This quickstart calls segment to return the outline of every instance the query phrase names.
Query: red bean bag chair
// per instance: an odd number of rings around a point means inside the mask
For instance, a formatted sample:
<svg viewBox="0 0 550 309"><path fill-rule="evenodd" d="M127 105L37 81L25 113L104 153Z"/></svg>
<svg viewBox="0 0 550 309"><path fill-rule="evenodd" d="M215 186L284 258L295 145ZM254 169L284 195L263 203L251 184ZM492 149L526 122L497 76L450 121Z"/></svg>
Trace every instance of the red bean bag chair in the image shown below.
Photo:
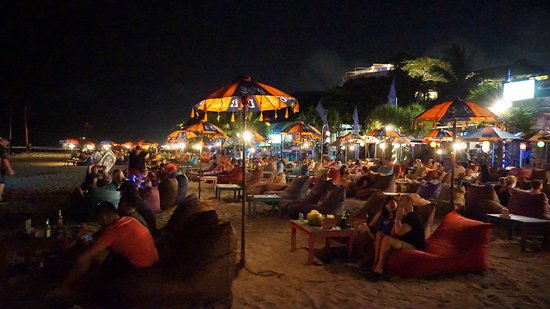
<svg viewBox="0 0 550 309"><path fill-rule="evenodd" d="M243 182L242 167L239 165L235 165L233 169L229 174L225 175L221 175L217 177L217 183L222 184L239 184Z"/></svg>
<svg viewBox="0 0 550 309"><path fill-rule="evenodd" d="M426 241L426 251L414 250L401 250L392 252L387 262L387 270L401 277L411 277L455 273L480 273L488 270L489 264L488 252L492 229L492 224L482 222L465 218L454 211L444 217L441 223L434 233Z"/></svg>

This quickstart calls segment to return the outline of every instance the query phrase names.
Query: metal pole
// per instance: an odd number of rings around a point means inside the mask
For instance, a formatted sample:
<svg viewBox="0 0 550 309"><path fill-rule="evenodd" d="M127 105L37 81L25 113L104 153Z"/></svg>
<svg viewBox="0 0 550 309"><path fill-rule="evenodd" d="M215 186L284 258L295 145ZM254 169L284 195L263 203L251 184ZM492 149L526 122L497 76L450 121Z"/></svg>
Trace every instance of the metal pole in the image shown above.
<svg viewBox="0 0 550 309"><path fill-rule="evenodd" d="M201 191L202 173L202 168L201 163L202 155L203 137L203 132L200 132L200 141L199 158L198 162L199 166L199 177L198 190L199 192L198 197L200 201L201 195ZM205 112L206 114L206 111Z"/></svg>
<svg viewBox="0 0 550 309"><path fill-rule="evenodd" d="M246 262L245 261L245 231L246 215L245 210L247 193L246 184L246 142L244 136L245 131L246 133L247 127L246 116L248 104L247 97L241 97L242 111L242 120L243 124L242 143L242 169L243 185L242 187L243 191L241 213L241 257L240 261L241 267L245 267Z"/></svg>
<svg viewBox="0 0 550 309"><path fill-rule="evenodd" d="M454 145L456 141L457 127L456 129L457 122L456 117L453 122L453 135L451 148L452 150L452 160L451 175L450 180L451 178L450 189L450 207L453 211L454 209L454 175L456 159L456 150L454 147Z"/></svg>

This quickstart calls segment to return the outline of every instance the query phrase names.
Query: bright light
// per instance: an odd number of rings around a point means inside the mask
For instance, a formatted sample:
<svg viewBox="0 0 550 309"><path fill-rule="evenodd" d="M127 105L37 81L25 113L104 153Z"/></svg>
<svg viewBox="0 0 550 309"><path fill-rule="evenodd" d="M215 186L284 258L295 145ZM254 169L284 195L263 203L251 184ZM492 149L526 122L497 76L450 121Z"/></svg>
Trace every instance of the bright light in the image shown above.
<svg viewBox="0 0 550 309"><path fill-rule="evenodd" d="M517 101L534 98L535 86L535 82L534 78L529 80L520 81L505 83L503 86L503 100L510 101Z"/></svg>
<svg viewBox="0 0 550 309"><path fill-rule="evenodd" d="M246 141L250 141L252 137L252 134L249 132L244 132L243 135L244 140Z"/></svg>
<svg viewBox="0 0 550 309"><path fill-rule="evenodd" d="M489 152L490 150L490 142L486 141L484 143L483 141L482 147L482 151L485 152Z"/></svg>
<svg viewBox="0 0 550 309"><path fill-rule="evenodd" d="M437 147L437 143L435 141L431 141L433 142L430 142L430 147L432 148L436 148Z"/></svg>
<svg viewBox="0 0 550 309"><path fill-rule="evenodd" d="M537 147L541 148L545 146L545 142L543 141L538 141L536 145L537 145Z"/></svg>
<svg viewBox="0 0 550 309"><path fill-rule="evenodd" d="M248 149L250 150L250 153L255 153L256 151L256 149L252 147L253 148Z"/></svg>
<svg viewBox="0 0 550 309"><path fill-rule="evenodd" d="M215 146L217 147L221 147L221 142L216 142Z"/></svg>
<svg viewBox="0 0 550 309"><path fill-rule="evenodd" d="M443 153L442 149L439 149L435 152L439 155L441 155Z"/></svg>
<svg viewBox="0 0 550 309"><path fill-rule="evenodd" d="M390 131L394 129L393 128L391 124L390 124L386 126L385 129L386 131Z"/></svg>
<svg viewBox="0 0 550 309"><path fill-rule="evenodd" d="M380 149L385 149L386 147L386 143L382 142L384 143L382 143L378 146L380 146Z"/></svg>
<svg viewBox="0 0 550 309"><path fill-rule="evenodd" d="M87 144L86 147L87 150L92 150L96 147L95 146L91 144Z"/></svg>
<svg viewBox="0 0 550 309"><path fill-rule="evenodd" d="M526 144L525 143L521 143L520 145L520 149L522 150L526 150Z"/></svg>
<svg viewBox="0 0 550 309"><path fill-rule="evenodd" d="M185 143L181 142L177 143L173 146L177 149L185 149L186 146Z"/></svg>
<svg viewBox="0 0 550 309"><path fill-rule="evenodd" d="M329 137L331 134L331 132L327 130L325 133L325 136Z"/></svg>
<svg viewBox="0 0 550 309"><path fill-rule="evenodd" d="M512 107L512 102L510 101L506 101L498 100L500 101L496 101L490 108L489 106L489 110L496 114L501 114L505 112L510 108Z"/></svg>
<svg viewBox="0 0 550 309"><path fill-rule="evenodd" d="M69 149L73 150L76 146L75 144L70 144L68 145Z"/></svg>
<svg viewBox="0 0 550 309"><path fill-rule="evenodd" d="M360 142L359 144L362 148L363 146L364 148L365 144L364 142Z"/></svg>
<svg viewBox="0 0 550 309"><path fill-rule="evenodd" d="M109 150L111 147L111 145L103 145L102 149L103 148L105 150Z"/></svg>
<svg viewBox="0 0 550 309"><path fill-rule="evenodd" d="M304 148L309 148L310 146L309 142L304 142L303 145Z"/></svg>
<svg viewBox="0 0 550 309"><path fill-rule="evenodd" d="M462 150L466 149L466 144L462 142L458 142L460 143L454 143L453 145L453 149L456 150Z"/></svg>
<svg viewBox="0 0 550 309"><path fill-rule="evenodd" d="M330 137L327 137L325 140L326 143L330 143L331 141Z"/></svg>
<svg viewBox="0 0 550 309"><path fill-rule="evenodd" d="M269 140L270 140L272 144L281 144L281 135L279 134L270 134L269 136Z"/></svg>
<svg viewBox="0 0 550 309"><path fill-rule="evenodd" d="M202 144L200 143L195 144L193 147L195 150L199 150L199 152L202 148Z"/></svg>
<svg viewBox="0 0 550 309"><path fill-rule="evenodd" d="M124 145L125 148L129 150L131 147L130 145Z"/></svg>
<svg viewBox="0 0 550 309"><path fill-rule="evenodd" d="M212 145L208 145L208 149L211 150L213 146Z"/></svg>

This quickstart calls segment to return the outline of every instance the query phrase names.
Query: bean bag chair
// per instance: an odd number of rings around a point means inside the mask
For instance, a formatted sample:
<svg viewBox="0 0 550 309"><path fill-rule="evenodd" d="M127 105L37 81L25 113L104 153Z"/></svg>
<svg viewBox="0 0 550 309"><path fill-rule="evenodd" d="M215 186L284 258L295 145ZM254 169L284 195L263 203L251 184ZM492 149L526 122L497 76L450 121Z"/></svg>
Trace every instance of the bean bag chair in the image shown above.
<svg viewBox="0 0 550 309"><path fill-rule="evenodd" d="M438 216L443 216L456 209L457 208L462 209L465 204L465 186L461 185L454 186L454 198L453 196L454 204L453 208L450 207L451 193L450 184L444 184L441 189L440 193L436 199L437 208L437 212Z"/></svg>
<svg viewBox="0 0 550 309"><path fill-rule="evenodd" d="M306 214L315 209L324 215L328 214L341 215L343 211L343 203L346 197L345 193L345 189L343 186L337 185L330 183L327 189L321 198L315 203L298 202L294 204L290 204L288 207L288 214L291 219L297 219L300 213Z"/></svg>
<svg viewBox="0 0 550 309"><path fill-rule="evenodd" d="M167 178L159 183L158 187L160 200L160 209L165 210L169 209L175 206L177 201L178 195L178 183L177 179L173 178Z"/></svg>
<svg viewBox="0 0 550 309"><path fill-rule="evenodd" d="M147 187L145 188L144 188L139 191L139 195L146 203L153 213L154 214L158 213L161 211L160 204L160 198L159 191L157 187Z"/></svg>
<svg viewBox="0 0 550 309"><path fill-rule="evenodd" d="M331 178L334 184L335 183L339 183L340 181L340 174L339 170L335 169L330 169L328 172L328 178Z"/></svg>
<svg viewBox="0 0 550 309"><path fill-rule="evenodd" d="M275 194L280 196L284 199L292 200L303 199L305 198L309 185L309 176L299 176L292 180L289 184L284 190L278 191L267 191L263 194Z"/></svg>
<svg viewBox="0 0 550 309"><path fill-rule="evenodd" d="M492 185L469 185L466 187L465 200L465 205L463 209L458 208L458 212L462 212L468 218L476 220L483 220L485 214L498 214L502 212L503 205L501 205L497 195Z"/></svg>
<svg viewBox="0 0 550 309"><path fill-rule="evenodd" d="M235 268L237 243L236 234L230 222L221 222L215 210L201 205L196 196L192 194L185 198L183 203L177 206L172 216L162 231L162 235L156 243L160 259L159 265L149 269L135 270L120 276L106 283L100 298L113 302L105 307L122 308L231 308L232 292L232 283L236 273Z"/></svg>
<svg viewBox="0 0 550 309"><path fill-rule="evenodd" d="M385 192L391 193L395 192L395 175L393 174L386 175L382 174L373 174L369 175L370 179L365 186L355 189L355 197L359 199L367 200L371 194L379 190Z"/></svg>
<svg viewBox="0 0 550 309"><path fill-rule="evenodd" d="M423 183L421 183L416 192L419 196L425 199L430 200L436 199L440 192L442 188L442 183L438 181L428 181Z"/></svg>
<svg viewBox="0 0 550 309"><path fill-rule="evenodd" d="M115 185L107 185L102 187L91 187L88 192L84 194L83 198L78 202L76 211L78 216L83 219L89 219L93 218L95 207L101 202L106 201L112 203L116 207L118 204L121 196L119 191L117 191Z"/></svg>
<svg viewBox="0 0 550 309"><path fill-rule="evenodd" d="M550 220L550 207L547 196L544 193L536 194L529 192L518 190L512 190L508 206L510 214L520 215L530 217Z"/></svg>
<svg viewBox="0 0 550 309"><path fill-rule="evenodd" d="M252 193L253 187L257 184L263 181L264 166L260 167L257 166L254 170L247 174L247 186L248 192L246 193Z"/></svg>
<svg viewBox="0 0 550 309"><path fill-rule="evenodd" d="M387 262L387 270L401 277L411 277L457 273L481 273L487 271L489 267L489 258L488 254L492 228L491 224L465 218L454 211L444 217L439 226L426 241L426 251L414 250L405 250L393 251L390 255Z"/></svg>
<svg viewBox="0 0 550 309"><path fill-rule="evenodd" d="M217 183L222 184L239 184L243 182L242 167L239 165L235 165L233 169L230 173L225 175L221 175L217 177Z"/></svg>
<svg viewBox="0 0 550 309"><path fill-rule="evenodd" d="M189 181L186 175L180 173L175 176L178 186L176 202L177 205L181 204L184 200L187 195L188 189L188 183Z"/></svg>

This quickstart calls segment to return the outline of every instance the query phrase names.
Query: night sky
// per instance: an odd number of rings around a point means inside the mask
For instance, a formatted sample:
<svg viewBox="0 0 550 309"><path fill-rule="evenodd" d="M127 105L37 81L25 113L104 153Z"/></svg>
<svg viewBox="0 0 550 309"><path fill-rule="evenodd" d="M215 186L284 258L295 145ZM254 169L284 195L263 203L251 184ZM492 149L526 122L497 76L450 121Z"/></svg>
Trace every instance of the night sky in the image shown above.
<svg viewBox="0 0 550 309"><path fill-rule="evenodd" d="M119 142L141 139L162 140L176 125L189 117L190 107L206 94L243 74L287 92L326 90L339 84L343 73L357 66L367 66L374 62L382 62L399 54L440 56L442 49L454 42L476 51L475 68L503 65L522 59L544 66L550 67L550 35L548 29L550 17L550 6L543 1L297 1L287 3L280 1L198 1L192 4L182 1L69 1L64 6L57 1L36 1L27 5L18 0L0 4L2 42L0 50L1 77L0 82L0 136L8 136L9 109L12 109L14 144L23 144L23 105L28 105L31 142L35 145L55 145L59 139L84 135L97 140L109 138Z"/></svg>

